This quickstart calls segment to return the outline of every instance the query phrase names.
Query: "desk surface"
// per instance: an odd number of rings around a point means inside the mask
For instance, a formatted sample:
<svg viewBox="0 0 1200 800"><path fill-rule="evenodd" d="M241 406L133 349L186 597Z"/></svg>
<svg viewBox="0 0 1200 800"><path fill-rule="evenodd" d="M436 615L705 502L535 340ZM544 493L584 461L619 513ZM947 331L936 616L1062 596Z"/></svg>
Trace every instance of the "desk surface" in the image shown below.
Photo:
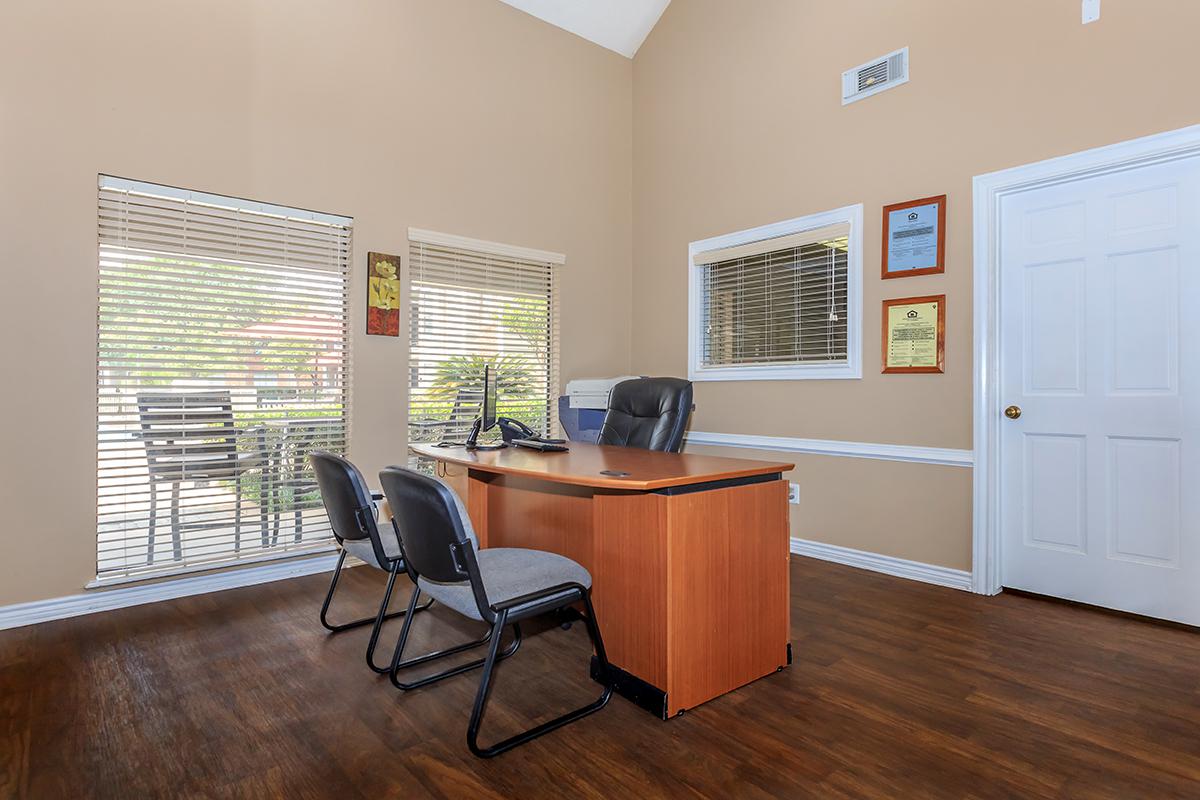
<svg viewBox="0 0 1200 800"><path fill-rule="evenodd" d="M794 464L690 454L676 454L613 446L602 446L572 442L568 452L541 452L518 447L490 450L469 451L462 447L438 447L431 444L414 445L409 448L418 455L486 472L527 476L552 482L595 487L641 491L713 481L785 472L793 469ZM625 477L600 474L606 470L630 473Z"/></svg>

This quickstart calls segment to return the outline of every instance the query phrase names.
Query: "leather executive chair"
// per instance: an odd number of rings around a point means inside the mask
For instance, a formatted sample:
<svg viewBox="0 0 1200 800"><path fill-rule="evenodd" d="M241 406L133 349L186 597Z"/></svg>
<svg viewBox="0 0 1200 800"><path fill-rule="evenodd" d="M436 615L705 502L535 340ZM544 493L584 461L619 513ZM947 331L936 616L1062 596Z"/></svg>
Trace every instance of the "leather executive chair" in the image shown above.
<svg viewBox="0 0 1200 800"><path fill-rule="evenodd" d="M680 378L657 377L635 379L622 382L613 387L597 444L625 446L676 453L680 451L687 423L693 408L693 388L691 382Z"/></svg>

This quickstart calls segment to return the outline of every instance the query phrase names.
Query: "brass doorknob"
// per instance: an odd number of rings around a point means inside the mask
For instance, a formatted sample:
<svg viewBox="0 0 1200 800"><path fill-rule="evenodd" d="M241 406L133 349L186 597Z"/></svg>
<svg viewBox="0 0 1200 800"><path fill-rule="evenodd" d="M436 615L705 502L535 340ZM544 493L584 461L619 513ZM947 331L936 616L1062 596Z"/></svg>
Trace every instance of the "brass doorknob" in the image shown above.
<svg viewBox="0 0 1200 800"><path fill-rule="evenodd" d="M1014 420L1019 418L1022 414L1021 408L1015 405L1010 405L1003 411L1006 417Z"/></svg>

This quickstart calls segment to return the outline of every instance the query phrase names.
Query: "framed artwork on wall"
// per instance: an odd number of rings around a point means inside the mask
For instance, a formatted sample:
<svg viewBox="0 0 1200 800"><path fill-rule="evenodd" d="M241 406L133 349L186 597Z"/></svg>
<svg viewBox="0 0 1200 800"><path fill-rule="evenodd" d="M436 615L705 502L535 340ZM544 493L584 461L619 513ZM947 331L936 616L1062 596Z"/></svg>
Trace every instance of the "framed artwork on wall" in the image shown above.
<svg viewBox="0 0 1200 800"><path fill-rule="evenodd" d="M380 253L368 252L368 287L367 334L399 337L400 273L400 257Z"/></svg>
<svg viewBox="0 0 1200 800"><path fill-rule="evenodd" d="M885 279L943 273L945 268L945 238L946 194L932 197L884 206L882 246L881 277Z"/></svg>
<svg viewBox="0 0 1200 800"><path fill-rule="evenodd" d="M882 373L945 373L945 327L946 309L945 294L884 300L882 305Z"/></svg>

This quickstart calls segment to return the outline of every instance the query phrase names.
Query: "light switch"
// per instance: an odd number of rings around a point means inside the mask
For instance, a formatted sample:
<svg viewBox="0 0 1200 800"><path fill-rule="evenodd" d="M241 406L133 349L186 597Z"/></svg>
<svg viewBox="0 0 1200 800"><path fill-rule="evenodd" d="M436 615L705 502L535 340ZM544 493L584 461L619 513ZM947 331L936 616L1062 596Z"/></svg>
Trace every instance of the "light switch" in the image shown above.
<svg viewBox="0 0 1200 800"><path fill-rule="evenodd" d="M1100 18L1100 14L1101 0L1082 0L1082 23L1087 24L1096 21Z"/></svg>

